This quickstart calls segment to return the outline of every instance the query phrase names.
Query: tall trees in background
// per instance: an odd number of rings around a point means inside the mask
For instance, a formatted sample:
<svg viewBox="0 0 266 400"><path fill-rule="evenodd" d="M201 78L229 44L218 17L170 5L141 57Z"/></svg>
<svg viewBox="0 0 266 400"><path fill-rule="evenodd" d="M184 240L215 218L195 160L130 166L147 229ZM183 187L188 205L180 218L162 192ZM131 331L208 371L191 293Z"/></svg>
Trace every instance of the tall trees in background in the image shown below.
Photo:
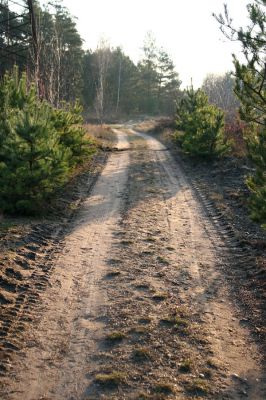
<svg viewBox="0 0 266 400"><path fill-rule="evenodd" d="M29 42L24 40L26 36L29 37L29 32L13 29L9 32L7 26L1 27L7 31L4 35L0 30L0 43L4 41L11 42L16 39L19 49L25 53L25 57L10 57L6 61L1 57L2 76L5 71L10 70L15 61L21 72L26 70L29 80L35 80L41 97L49 101L53 106L59 107L64 101L74 103L76 99L80 99L88 113L97 115L98 120L102 122L109 117L135 113L148 114L175 114L175 101L179 93L180 82L172 60L167 52L163 49L158 47L152 34L148 33L145 39L143 47L143 56L137 65L127 56L121 48L112 48L106 41L101 40L95 51L83 51L83 43L76 26L76 22L65 7L57 0L53 0L45 6L41 6L38 1L34 1L35 14L37 27L38 73L34 67L34 61L33 52ZM7 3L0 9L2 24L11 24L15 25L24 22L19 19L13 19L13 15ZM27 26L24 30L29 30L31 26Z"/></svg>
<svg viewBox="0 0 266 400"><path fill-rule="evenodd" d="M27 60L29 54L28 50L29 46L28 40L29 38L30 29L29 22L27 26L25 19L25 15L22 15L23 10L18 5L18 13L15 12L10 9L6 0L1 0L0 7L0 57L1 61L0 66L0 76L2 77L6 70L10 69L15 63L22 68L26 68ZM20 26L23 25L23 30Z"/></svg>
<svg viewBox="0 0 266 400"><path fill-rule="evenodd" d="M140 93L140 107L144 112L149 114L162 113L170 114L174 112L175 106L175 101L178 95L181 82L180 81L174 65L168 53L162 48L157 47L155 39L149 31L145 39L143 49L143 57L138 64Z"/></svg>
<svg viewBox="0 0 266 400"><path fill-rule="evenodd" d="M40 91L41 96L49 101L53 105L58 106L63 101L69 101L73 102L79 97L81 97L82 81L81 79L83 50L82 49L82 40L77 30L75 21L66 8L60 5L60 3L55 0L45 7L41 7L37 1L34 2L35 16L37 27L37 44L39 65L38 76ZM22 17L14 17L18 14L8 8L8 3L1 2L0 9L0 30L0 44L5 42L5 45L13 44L12 49L15 55L1 53L1 63L0 72L2 76L6 70L10 70L15 63L19 68L21 72L26 70L30 80L34 78L34 64L35 60L32 53L32 47L29 40L30 28L28 17L25 13Z"/></svg>
<svg viewBox="0 0 266 400"><path fill-rule="evenodd" d="M82 78L83 86L82 95L85 108L88 112L93 113L96 109L99 120L103 120L107 114L115 116L123 114L129 114L138 111L138 70L136 66L130 58L119 47L114 49L109 46L105 47L98 45L97 49L93 52L88 50L83 57L83 74Z"/></svg>
<svg viewBox="0 0 266 400"><path fill-rule="evenodd" d="M82 44L82 40L76 28L76 24L67 9L54 2L50 7L43 9L36 6L36 18L38 26L39 39L40 74L43 96L49 100L54 105L58 107L61 101L73 102L81 96L82 80L81 82L82 72L82 59L83 55Z"/></svg>
<svg viewBox="0 0 266 400"><path fill-rule="evenodd" d="M111 48L109 44L105 41L101 41L94 52L87 51L83 58L83 100L86 107L91 110L95 108L99 120L103 121L105 116L116 116L133 113L143 113L152 115L159 114L173 115L175 111L175 101L179 94L180 81L172 60L165 50L156 46L155 40L150 33L145 40L143 50L143 57L137 65L125 54L121 48Z"/></svg>
<svg viewBox="0 0 266 400"><path fill-rule="evenodd" d="M96 86L95 107L96 113L99 120L102 124L105 115L107 99L107 88L108 84L107 79L107 75L111 58L111 51L109 43L103 39L99 43L95 53L96 69L96 83L95 81Z"/></svg>
<svg viewBox="0 0 266 400"><path fill-rule="evenodd" d="M138 65L139 75L139 81L140 107L143 111L145 113L151 114L157 111L157 106L156 102L157 98L158 80L157 68L157 49L155 41L153 35L149 32L146 37L144 42L143 49L143 58L139 61Z"/></svg>
<svg viewBox="0 0 266 400"><path fill-rule="evenodd" d="M240 103L237 97L234 92L235 85L236 81L230 72L223 75L208 74L205 78L202 85L202 90L206 93L208 97L210 102L220 108L224 111L227 122L232 122L236 118L238 111Z"/></svg>

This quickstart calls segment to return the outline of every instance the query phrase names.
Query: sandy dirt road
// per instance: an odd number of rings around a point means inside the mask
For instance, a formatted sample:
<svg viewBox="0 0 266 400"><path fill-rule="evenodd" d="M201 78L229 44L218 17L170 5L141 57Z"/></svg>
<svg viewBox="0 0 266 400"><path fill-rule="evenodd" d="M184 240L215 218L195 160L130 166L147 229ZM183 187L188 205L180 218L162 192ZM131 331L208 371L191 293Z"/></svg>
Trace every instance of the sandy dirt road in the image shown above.
<svg viewBox="0 0 266 400"><path fill-rule="evenodd" d="M252 339L240 311L230 296L225 277L230 261L225 242L221 239L217 226L207 216L180 167L161 143L147 135L135 132L133 126L116 127L119 151L112 153L92 191L71 223L60 253L54 260L54 270L50 280L50 286L42 295L38 306L38 321L26 335L23 347L13 358L10 373L4 377L0 396L2 400L155 399L184 399L205 397L211 399L265 399L266 395L260 350Z"/></svg>

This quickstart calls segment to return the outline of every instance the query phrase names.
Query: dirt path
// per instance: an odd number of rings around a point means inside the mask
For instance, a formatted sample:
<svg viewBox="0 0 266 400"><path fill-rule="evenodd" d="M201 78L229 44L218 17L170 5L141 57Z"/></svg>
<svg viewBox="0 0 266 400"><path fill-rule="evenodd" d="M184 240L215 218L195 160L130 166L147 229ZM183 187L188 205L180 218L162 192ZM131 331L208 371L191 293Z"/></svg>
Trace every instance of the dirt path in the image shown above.
<svg viewBox="0 0 266 400"><path fill-rule="evenodd" d="M118 152L112 154L102 174L71 225L60 255L54 261L55 265L49 288L42 295L38 310L39 320L27 334L23 349L14 358L10 374L3 378L2 400L131 399L184 399L204 397L211 399L265 399L266 395L261 366L262 358L256 345L251 339L246 321L229 296L225 276L230 264L230 256L212 221L208 219L184 175L163 145L147 135L137 133L128 126L116 130L118 137Z"/></svg>

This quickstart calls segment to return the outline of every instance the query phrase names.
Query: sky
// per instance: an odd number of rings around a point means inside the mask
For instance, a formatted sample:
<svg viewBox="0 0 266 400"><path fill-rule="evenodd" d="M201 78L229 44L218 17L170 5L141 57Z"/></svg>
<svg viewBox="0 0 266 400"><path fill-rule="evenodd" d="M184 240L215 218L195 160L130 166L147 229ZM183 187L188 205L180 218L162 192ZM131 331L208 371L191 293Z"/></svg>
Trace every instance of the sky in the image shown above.
<svg viewBox="0 0 266 400"><path fill-rule="evenodd" d="M147 31L152 31L157 41L158 46L163 47L171 55L182 82L182 87L188 86L192 79L195 87L200 86L205 76L209 73L221 74L233 69L232 60L232 53L240 54L239 44L228 41L220 32L218 23L212 16L213 12L217 14L223 11L223 4L226 0L95 0L63 0L62 2L70 11L73 16L77 17L77 27L84 41L84 48L95 49L100 38L104 37L108 39L113 47L121 46L126 54L136 62L141 58L142 53L141 48ZM247 26L247 14L246 5L249 0L227 0L228 7L236 26Z"/></svg>

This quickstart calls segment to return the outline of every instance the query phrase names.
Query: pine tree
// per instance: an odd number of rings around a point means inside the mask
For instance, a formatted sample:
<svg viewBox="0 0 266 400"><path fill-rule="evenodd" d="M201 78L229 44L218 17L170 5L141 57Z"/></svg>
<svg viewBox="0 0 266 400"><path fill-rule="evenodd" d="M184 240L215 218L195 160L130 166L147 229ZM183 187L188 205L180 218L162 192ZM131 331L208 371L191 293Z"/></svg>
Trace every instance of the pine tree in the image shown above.
<svg viewBox="0 0 266 400"><path fill-rule="evenodd" d="M139 107L142 112L149 114L155 114L158 108L157 105L158 80L157 63L157 48L155 39L152 33L148 32L145 38L143 47L143 51L144 55L142 59L138 64L139 76L139 80L138 84L139 88Z"/></svg>
<svg viewBox="0 0 266 400"><path fill-rule="evenodd" d="M85 132L80 125L83 119L80 117L81 109L77 104L74 108L66 105L64 109L57 110L47 103L38 99L36 89L33 85L28 88L25 75L19 78L17 68L12 74L6 75L0 86L0 208L5 211L14 213L36 213L41 211L53 195L68 179L74 167L83 161L92 150L89 141L85 139Z"/></svg>
<svg viewBox="0 0 266 400"><path fill-rule="evenodd" d="M87 156L95 152L95 148L92 142L85 136L86 132L82 125L83 121L82 114L82 108L78 102L73 107L65 102L64 108L60 109L53 109L51 119L53 125L57 132L59 136L59 144L66 148L69 155L68 160L69 164L72 168L86 160Z"/></svg>
<svg viewBox="0 0 266 400"><path fill-rule="evenodd" d="M1 104L0 140L1 144L0 153L0 207L6 211L27 213L37 211L45 199L66 181L69 169L68 162L69 150L60 143L60 136L54 127L51 118L53 109L45 102L39 102L33 85L28 91L25 76L19 79L17 70L12 75L7 75L1 84L0 91L0 98L4 100Z"/></svg>
<svg viewBox="0 0 266 400"><path fill-rule="evenodd" d="M251 212L251 217L256 221L262 223L266 229L266 130L258 130L256 126L254 124L249 128L248 143L249 153L251 157L253 162L256 166L256 170L254 175L249 177L247 181L248 186L251 191L251 195L249 204Z"/></svg>
<svg viewBox="0 0 266 400"><path fill-rule="evenodd" d="M181 82L179 79L178 74L175 70L174 64L168 53L161 47L158 51L158 60L157 64L158 78L158 112L162 114L167 114L174 115L175 109L175 103L178 97L179 93L179 89Z"/></svg>
<svg viewBox="0 0 266 400"><path fill-rule="evenodd" d="M245 59L244 63L240 61L234 56L235 73L236 81L235 92L241 102L240 113L243 120L251 124L247 132L246 138L249 150L249 154L256 168L255 175L248 178L247 181L248 186L251 191L251 198L250 202L251 214L254 219L266 225L266 61L265 57L266 47L266 0L255 0L247 6L250 25L245 28L235 29L232 25L232 21L229 16L226 5L224 15L220 15L216 18L220 24L222 30L228 37L236 39L241 43L242 49Z"/></svg>
<svg viewBox="0 0 266 400"><path fill-rule="evenodd" d="M181 144L184 151L191 155L201 157L211 157L223 154L227 149L228 147L225 143L223 135L224 117L223 112L213 105L209 104L207 96L201 89L195 90L191 87L185 91L185 92L177 107L177 116L176 123L178 131L176 137L176 138Z"/></svg>

